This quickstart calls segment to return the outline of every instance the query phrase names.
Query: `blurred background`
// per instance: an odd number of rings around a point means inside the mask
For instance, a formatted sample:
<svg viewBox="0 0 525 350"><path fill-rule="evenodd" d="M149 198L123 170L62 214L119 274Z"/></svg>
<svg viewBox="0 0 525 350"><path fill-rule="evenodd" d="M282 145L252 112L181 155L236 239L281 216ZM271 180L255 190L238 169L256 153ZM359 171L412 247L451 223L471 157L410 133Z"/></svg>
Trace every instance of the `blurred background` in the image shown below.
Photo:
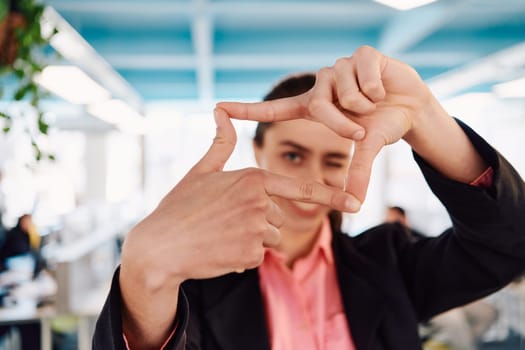
<svg viewBox="0 0 525 350"><path fill-rule="evenodd" d="M360 45L370 45L413 66L440 99L450 114L467 122L498 149L524 177L525 173L525 0L332 0L328 1L218 0L49 0L44 3L31 0L0 0L0 126L5 130L0 135L0 242L10 250L2 255L0 322L2 326L0 349L89 349L94 320L105 298L123 239L134 223L147 214L205 152L215 134L211 110L219 100L259 101L275 82L291 73L314 71L334 63L337 58L351 55ZM386 149L376 160L368 197L360 213L345 218L344 227L351 236L384 221L388 206L402 206L412 227L427 235L437 235L451 223L442 207L427 188L407 146L401 142ZM459 310L442 325L438 322L421 327L427 349L525 349L525 304L519 301L524 289L518 283L482 303L481 311ZM240 141L226 168L235 169L254 165L250 141L256 124L248 122L235 122ZM25 239L22 249L14 237L19 230ZM483 313L485 324L475 317Z"/></svg>

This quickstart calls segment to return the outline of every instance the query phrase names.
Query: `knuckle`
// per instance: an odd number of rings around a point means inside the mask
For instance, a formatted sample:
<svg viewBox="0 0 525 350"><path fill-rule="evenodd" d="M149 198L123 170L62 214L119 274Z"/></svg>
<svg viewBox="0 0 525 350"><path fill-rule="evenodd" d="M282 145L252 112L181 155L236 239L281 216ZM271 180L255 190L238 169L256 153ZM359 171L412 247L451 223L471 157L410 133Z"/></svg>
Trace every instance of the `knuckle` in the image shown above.
<svg viewBox="0 0 525 350"><path fill-rule="evenodd" d="M304 200L309 201L313 198L313 194L315 186L315 183L311 181L306 181L302 183L301 184L299 190L300 190L300 194L301 200Z"/></svg>
<svg viewBox="0 0 525 350"><path fill-rule="evenodd" d="M251 167L244 170L242 176L241 176L243 180L247 182L251 185L255 185L262 182L264 179L264 173L259 169Z"/></svg>
<svg viewBox="0 0 525 350"><path fill-rule="evenodd" d="M339 68L342 66L346 65L348 63L348 59L345 57L341 57L343 58L339 58L335 61L334 68L338 69Z"/></svg>
<svg viewBox="0 0 525 350"><path fill-rule="evenodd" d="M270 121L270 122L274 122L277 118L277 113L273 105L271 103L268 107L267 115Z"/></svg>
<svg viewBox="0 0 525 350"><path fill-rule="evenodd" d="M322 99L316 97L312 99L308 105L308 110L309 114L313 116L321 114L323 110L325 105L325 101Z"/></svg>
<svg viewBox="0 0 525 350"><path fill-rule="evenodd" d="M247 257L246 258L246 267L250 269L250 268L254 268L260 265L262 262L264 258L264 249L262 245L258 245L260 246L255 246L249 249L249 253Z"/></svg>
<svg viewBox="0 0 525 350"><path fill-rule="evenodd" d="M250 226L248 231L249 239L252 242L259 243L262 241L264 234L267 229L267 225L265 217L266 216L261 210L260 215L253 215L252 220L253 220L251 225Z"/></svg>
<svg viewBox="0 0 525 350"><path fill-rule="evenodd" d="M356 49L355 54L355 56L366 56L374 53L375 51L375 49L368 45L363 45Z"/></svg>
<svg viewBox="0 0 525 350"><path fill-rule="evenodd" d="M360 102L361 98L360 93L357 91L351 91L347 90L342 93L340 97L340 102L343 107L350 107L354 106Z"/></svg>
<svg viewBox="0 0 525 350"><path fill-rule="evenodd" d="M323 67L318 71L317 76L317 78L325 78L330 76L331 74L331 68L327 67Z"/></svg>
<svg viewBox="0 0 525 350"><path fill-rule="evenodd" d="M269 205L267 201L263 199L259 198L254 198L248 205L252 208L249 210L249 214L251 218L255 222L264 222L267 215ZM254 232L258 232L262 230L263 228L256 225L254 227Z"/></svg>
<svg viewBox="0 0 525 350"><path fill-rule="evenodd" d="M277 229L270 229L268 234L269 240L272 245L277 245L280 243L281 239L280 231Z"/></svg>
<svg viewBox="0 0 525 350"><path fill-rule="evenodd" d="M279 229L284 225L285 221L285 217L283 213L279 213L276 215L276 219L274 225L277 229Z"/></svg>
<svg viewBox="0 0 525 350"><path fill-rule="evenodd" d="M266 216L266 214L269 210L270 209L270 205L268 197L265 195L266 196L261 196L255 204L256 205L255 207L260 211L262 215Z"/></svg>
<svg viewBox="0 0 525 350"><path fill-rule="evenodd" d="M366 94L372 94L370 93L376 94L381 92L381 87L378 81L368 81L361 84L361 90Z"/></svg>

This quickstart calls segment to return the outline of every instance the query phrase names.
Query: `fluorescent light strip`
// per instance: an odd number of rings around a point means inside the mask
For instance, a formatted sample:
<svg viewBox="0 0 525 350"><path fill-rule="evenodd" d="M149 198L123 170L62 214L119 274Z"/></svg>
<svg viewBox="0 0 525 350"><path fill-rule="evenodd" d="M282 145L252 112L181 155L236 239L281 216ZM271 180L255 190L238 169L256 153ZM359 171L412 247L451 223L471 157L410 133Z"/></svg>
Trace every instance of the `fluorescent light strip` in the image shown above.
<svg viewBox="0 0 525 350"><path fill-rule="evenodd" d="M117 99L113 99L104 101L88 106L87 111L94 116L106 122L114 125L123 131L130 132L136 134L144 134L147 130L147 124L146 119L126 103L124 101Z"/></svg>
<svg viewBox="0 0 525 350"><path fill-rule="evenodd" d="M409 10L429 4L438 0L373 0L384 5L403 11Z"/></svg>
<svg viewBox="0 0 525 350"><path fill-rule="evenodd" d="M522 78L495 85L493 89L497 96L503 98L520 98L525 97L525 77Z"/></svg>
<svg viewBox="0 0 525 350"><path fill-rule="evenodd" d="M58 32L50 38L50 45L72 64L76 65L86 72L115 96L124 100L134 108L138 109L142 109L142 100L139 95L124 78L122 78L108 62L104 60L88 42L55 10L51 7L47 6L42 16L41 27L45 35L49 36L52 32L52 28L56 28Z"/></svg>
<svg viewBox="0 0 525 350"><path fill-rule="evenodd" d="M73 66L59 66L54 65L45 67L43 71L35 77L35 82L55 94L69 102L74 104L81 105L89 104L109 99L111 94L92 79L85 73L77 67Z"/></svg>

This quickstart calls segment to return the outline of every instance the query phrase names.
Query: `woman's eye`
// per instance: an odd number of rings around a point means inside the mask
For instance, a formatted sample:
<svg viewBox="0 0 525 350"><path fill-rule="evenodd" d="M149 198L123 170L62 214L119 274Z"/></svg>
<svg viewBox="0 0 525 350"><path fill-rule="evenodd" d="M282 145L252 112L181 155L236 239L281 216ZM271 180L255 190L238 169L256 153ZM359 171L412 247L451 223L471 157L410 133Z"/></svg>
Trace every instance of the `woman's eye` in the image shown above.
<svg viewBox="0 0 525 350"><path fill-rule="evenodd" d="M294 152L285 152L283 156L285 160L289 161L289 162L294 164L298 164L301 162L302 158L303 157L299 154Z"/></svg>
<svg viewBox="0 0 525 350"><path fill-rule="evenodd" d="M327 162L325 163L327 167L336 168L342 168L343 166L343 164L342 163L334 162Z"/></svg>

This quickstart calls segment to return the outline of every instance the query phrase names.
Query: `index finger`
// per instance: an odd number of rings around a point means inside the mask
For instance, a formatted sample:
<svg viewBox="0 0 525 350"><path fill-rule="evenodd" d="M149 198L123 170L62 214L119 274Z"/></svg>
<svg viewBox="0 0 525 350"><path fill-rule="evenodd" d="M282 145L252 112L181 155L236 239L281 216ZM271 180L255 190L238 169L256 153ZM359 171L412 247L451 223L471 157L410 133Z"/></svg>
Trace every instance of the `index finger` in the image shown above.
<svg viewBox="0 0 525 350"><path fill-rule="evenodd" d="M217 104L217 107L226 111L231 118L243 120L249 120L263 122L271 122L289 120L302 118L306 116L305 103L305 94L268 101L251 103L233 102L221 102Z"/></svg>
<svg viewBox="0 0 525 350"><path fill-rule="evenodd" d="M315 181L296 178L291 178L266 172L265 175L264 185L265 189L268 194L289 199L305 202L315 203L325 205L337 210L349 212L356 212L360 209L361 203L352 195L340 189L319 183Z"/></svg>

